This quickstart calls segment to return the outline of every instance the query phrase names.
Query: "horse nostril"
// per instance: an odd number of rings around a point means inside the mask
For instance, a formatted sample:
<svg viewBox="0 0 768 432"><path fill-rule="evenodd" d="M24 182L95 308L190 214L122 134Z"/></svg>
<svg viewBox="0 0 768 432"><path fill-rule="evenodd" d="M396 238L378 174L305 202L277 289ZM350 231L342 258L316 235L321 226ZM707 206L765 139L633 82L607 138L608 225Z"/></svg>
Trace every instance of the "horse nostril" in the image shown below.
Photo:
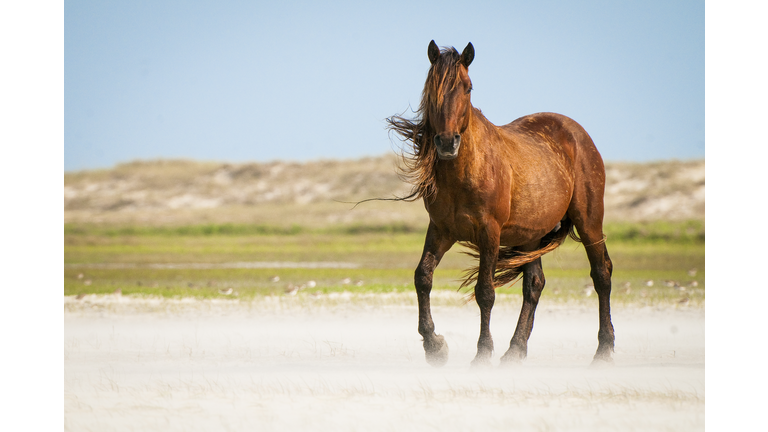
<svg viewBox="0 0 768 432"><path fill-rule="evenodd" d="M434 144L438 146L440 145L440 139L439 135L435 135L433 139Z"/></svg>
<svg viewBox="0 0 768 432"><path fill-rule="evenodd" d="M457 133L457 134L454 135L454 141L459 141L461 137L461 135Z"/></svg>

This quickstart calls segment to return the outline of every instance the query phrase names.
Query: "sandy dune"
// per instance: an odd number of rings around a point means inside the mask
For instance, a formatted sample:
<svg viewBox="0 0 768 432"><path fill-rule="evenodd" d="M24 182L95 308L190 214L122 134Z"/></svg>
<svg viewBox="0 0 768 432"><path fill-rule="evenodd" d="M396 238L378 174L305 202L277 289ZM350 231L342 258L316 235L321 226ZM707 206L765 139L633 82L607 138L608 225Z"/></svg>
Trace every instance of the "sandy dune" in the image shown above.
<svg viewBox="0 0 768 432"><path fill-rule="evenodd" d="M64 173L64 218L66 223L97 223L155 225L160 224L243 223L314 226L362 223L370 224L399 223L421 226L425 221L423 203L383 203L369 202L350 211L351 205L342 203L376 197L407 196L411 187L399 178L395 166L398 159L393 155L353 160L330 160L301 163L276 162L232 164L175 160L138 161L122 164L110 169ZM647 163L607 162L605 204L607 220L704 220L705 198L705 160L683 161L671 160Z"/></svg>
<svg viewBox="0 0 768 432"><path fill-rule="evenodd" d="M321 301L314 299L267 298L256 302L143 300L106 296L81 299L65 298L65 425L67 430L209 431L213 430L446 431L491 430L568 430L679 431L704 429L704 309L647 309L615 307L614 320L617 338L615 367L595 370L588 367L597 343L597 311L583 306L540 306L527 359L519 368L470 369L479 328L477 305L433 308L437 330L449 342L451 357L446 367L437 370L426 365L416 327L416 308L407 302L389 299L377 302ZM493 363L504 353L517 318L518 303L502 299L494 310L492 328L496 346Z"/></svg>

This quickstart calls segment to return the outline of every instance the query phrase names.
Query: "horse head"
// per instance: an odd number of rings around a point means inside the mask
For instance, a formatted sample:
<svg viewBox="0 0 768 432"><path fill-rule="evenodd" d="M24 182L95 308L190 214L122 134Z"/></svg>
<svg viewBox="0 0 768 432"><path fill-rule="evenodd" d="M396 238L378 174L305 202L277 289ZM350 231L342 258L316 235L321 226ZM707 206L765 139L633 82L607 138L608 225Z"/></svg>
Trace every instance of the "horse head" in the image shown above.
<svg viewBox="0 0 768 432"><path fill-rule="evenodd" d="M468 68L474 57L474 48L470 42L459 56L455 48L440 50L433 39L428 46L428 57L431 64L424 92L425 99L428 103L427 116L435 134L433 140L437 150L437 154L440 159L447 160L455 159L458 155L459 147L461 143L461 134L468 128L471 110L471 97L472 84L468 74Z"/></svg>

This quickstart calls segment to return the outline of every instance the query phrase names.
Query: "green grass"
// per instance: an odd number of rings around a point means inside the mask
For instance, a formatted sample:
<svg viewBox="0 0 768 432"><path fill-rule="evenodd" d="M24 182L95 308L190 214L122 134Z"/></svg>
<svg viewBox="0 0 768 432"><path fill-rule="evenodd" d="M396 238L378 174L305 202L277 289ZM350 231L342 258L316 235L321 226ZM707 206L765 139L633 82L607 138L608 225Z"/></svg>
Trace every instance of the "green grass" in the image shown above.
<svg viewBox="0 0 768 432"><path fill-rule="evenodd" d="M296 226L287 228L227 224L172 227L104 227L93 225L65 226L65 254L64 295L107 294L120 289L124 295L153 295L166 297L233 298L247 299L265 295L282 295L289 285L300 286L314 280L315 287L305 289L304 293L325 293L346 291L371 293L413 290L413 273L423 246L424 230L401 225L332 227L321 229L310 229ZM615 303L661 304L688 298L690 304L704 304L704 224L699 222L659 223L649 224L610 224L606 226L607 243L614 265L612 297ZM596 295L585 296L585 286L590 284L589 267L582 245L569 241L556 251L544 257L543 262L547 283L543 298L561 302L596 302ZM462 247L456 246L445 257L435 274L434 290L456 290L464 268L472 264L472 260L460 252ZM216 268L238 262L331 262L353 264L355 268ZM512 286L499 288L498 293L519 293L521 282ZM664 281L674 281L685 287L685 291L666 286ZM694 277L688 275L690 269L698 269ZM645 285L648 280L654 280L653 287ZM270 281L275 276L280 277L279 283ZM208 264L201 269L192 264ZM231 289L232 295L220 294Z"/></svg>
<svg viewBox="0 0 768 432"><path fill-rule="evenodd" d="M322 228L309 228L294 224L285 226L258 224L235 224L231 223L215 224L208 224L173 226L104 226L93 224L64 224L64 235L114 237L137 236L145 237L150 236L174 237L185 236L246 236L320 234L343 235L374 234L424 234L427 226L414 226L406 223L334 225ZM705 239L704 222L699 220L684 221L615 222L605 224L604 231L612 241L646 243L653 242L672 243L703 244Z"/></svg>
<svg viewBox="0 0 768 432"><path fill-rule="evenodd" d="M617 222L606 224L604 231L612 241L621 242L644 243L704 244L705 238L705 230L704 221L698 220L691 220L689 221L676 222L668 221L660 221L633 223L629 222Z"/></svg>

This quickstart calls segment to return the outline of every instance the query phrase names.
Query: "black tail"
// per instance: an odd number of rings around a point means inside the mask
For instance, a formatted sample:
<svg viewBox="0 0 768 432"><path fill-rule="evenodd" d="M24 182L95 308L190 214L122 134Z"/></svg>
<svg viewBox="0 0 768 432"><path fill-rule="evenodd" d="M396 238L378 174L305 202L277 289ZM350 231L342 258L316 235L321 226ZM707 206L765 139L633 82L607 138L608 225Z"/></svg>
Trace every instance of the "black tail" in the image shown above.
<svg viewBox="0 0 768 432"><path fill-rule="evenodd" d="M522 266L535 260L559 247L569 235L576 242L582 242L575 232L573 222L567 216L561 223L559 229L551 231L541 239L540 248L534 251L522 252L512 247L500 247L493 281L495 289L517 280L522 272ZM465 279L459 289L472 285L477 281L479 266L466 269ZM479 250L477 246L470 243L462 242L461 244L471 250L471 252L464 252L473 257L479 259Z"/></svg>

